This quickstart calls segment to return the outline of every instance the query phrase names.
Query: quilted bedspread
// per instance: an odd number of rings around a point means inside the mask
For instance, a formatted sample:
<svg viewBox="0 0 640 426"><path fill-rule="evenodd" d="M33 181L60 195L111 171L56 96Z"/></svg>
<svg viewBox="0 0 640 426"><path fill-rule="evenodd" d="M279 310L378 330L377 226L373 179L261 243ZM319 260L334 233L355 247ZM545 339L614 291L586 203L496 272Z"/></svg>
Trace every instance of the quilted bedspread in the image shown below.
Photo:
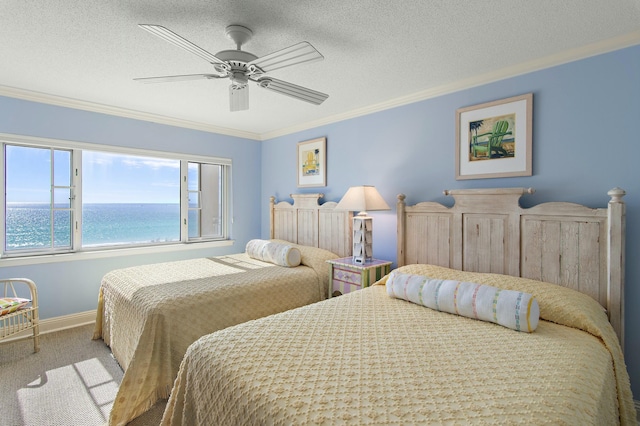
<svg viewBox="0 0 640 426"><path fill-rule="evenodd" d="M113 425L123 425L148 410L159 399L168 398L182 359L189 345L202 336L229 326L319 301L327 297L329 269L325 261L338 256L325 250L296 245L302 252L302 266L287 268L256 260L244 254L161 263L114 270L105 275L100 288L94 339L102 338L111 348L114 356L124 370L124 375L111 411L109 423Z"/></svg>
<svg viewBox="0 0 640 426"><path fill-rule="evenodd" d="M225 329L203 337L190 346L184 358L162 421L162 425L319 424L345 425L470 424L636 425L628 374L617 338L602 308L592 299L573 290L546 283L501 275L462 272L426 265L412 265L401 268L404 272L489 285L532 293L539 301L541 321L534 333L523 333L494 324L438 311L388 296L383 285L377 285L339 297Z"/></svg>

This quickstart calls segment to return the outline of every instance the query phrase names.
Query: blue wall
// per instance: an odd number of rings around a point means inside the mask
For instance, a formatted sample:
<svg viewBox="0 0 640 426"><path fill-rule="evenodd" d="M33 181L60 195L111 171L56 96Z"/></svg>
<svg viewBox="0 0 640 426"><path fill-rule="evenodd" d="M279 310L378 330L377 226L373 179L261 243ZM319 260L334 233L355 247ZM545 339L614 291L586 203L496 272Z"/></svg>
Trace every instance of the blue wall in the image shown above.
<svg viewBox="0 0 640 426"><path fill-rule="evenodd" d="M262 152L262 205L274 194L280 202L293 192L324 192L326 201L338 201L351 185L374 184L393 210L388 212L370 212L374 219L374 256L395 261L396 228L395 205L397 193L406 193L408 203L430 200L451 204L442 194L442 189L500 187L533 187L538 191L521 199L524 207L548 201L572 201L592 207L605 207L609 199L606 192L617 185L627 191L626 277L625 354L634 393L637 400L640 396L640 312L634 305L640 302L640 262L635 261L640 249L640 174L638 165L640 146L640 45L400 107L265 141ZM456 181L454 165L455 149L455 111L459 108L522 94L533 92L533 176L529 177ZM301 191L296 187L295 159L297 142L327 136L327 186L322 188L305 188ZM262 237L268 234L268 214L262 210Z"/></svg>
<svg viewBox="0 0 640 426"><path fill-rule="evenodd" d="M236 240L233 246L151 254L132 254L106 258L6 267L0 262L0 276L7 277L25 276L37 282L41 319L57 317L96 309L99 286L103 275L110 270L134 265L226 254L243 251L247 241L260 235L260 209L255 208L256 200L260 199L260 191L255 182L259 181L261 173L261 143L257 141L101 114L4 97L0 97L0 133L14 134L152 150L232 158L232 179L234 188L232 238Z"/></svg>

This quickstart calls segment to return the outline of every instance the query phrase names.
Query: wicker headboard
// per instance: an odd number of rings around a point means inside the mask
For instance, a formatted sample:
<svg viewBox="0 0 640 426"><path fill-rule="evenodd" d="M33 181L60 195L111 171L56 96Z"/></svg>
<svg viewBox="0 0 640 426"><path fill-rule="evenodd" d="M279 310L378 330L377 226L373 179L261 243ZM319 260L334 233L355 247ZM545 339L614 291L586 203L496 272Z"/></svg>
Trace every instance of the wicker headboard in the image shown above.
<svg viewBox="0 0 640 426"><path fill-rule="evenodd" d="M270 197L270 238L280 239L303 245L322 248L333 252L341 257L351 256L352 246L352 221L353 213L348 211L335 209L337 202L326 202L319 206L318 200L324 195L320 193L313 194L291 194L293 204L283 201L276 204L275 196Z"/></svg>
<svg viewBox="0 0 640 426"><path fill-rule="evenodd" d="M624 190L616 187L607 193L611 197L607 208L591 208L568 202L551 202L524 209L519 206L521 195L534 193L534 189L514 188L445 190L445 195L453 196L455 204L450 208L435 202L422 202L410 207L405 205L405 195L399 194L397 203L398 231L397 266L416 263L427 263L466 271L498 273L529 278L562 285L590 295L607 309L609 319L622 345L624 337L624 269L625 217Z"/></svg>

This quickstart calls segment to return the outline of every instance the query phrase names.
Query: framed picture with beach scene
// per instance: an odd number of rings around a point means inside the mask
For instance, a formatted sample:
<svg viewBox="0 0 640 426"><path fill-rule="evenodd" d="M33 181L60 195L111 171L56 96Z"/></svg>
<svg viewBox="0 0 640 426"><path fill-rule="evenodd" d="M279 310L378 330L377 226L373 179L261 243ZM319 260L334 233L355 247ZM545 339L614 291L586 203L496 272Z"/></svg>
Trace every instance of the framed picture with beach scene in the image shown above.
<svg viewBox="0 0 640 426"><path fill-rule="evenodd" d="M455 168L457 180L522 176L532 176L532 111L533 93L522 95L458 109L456 113L456 160Z"/></svg>
<svg viewBox="0 0 640 426"><path fill-rule="evenodd" d="M321 187L326 186L326 139L324 137L297 143L297 187Z"/></svg>

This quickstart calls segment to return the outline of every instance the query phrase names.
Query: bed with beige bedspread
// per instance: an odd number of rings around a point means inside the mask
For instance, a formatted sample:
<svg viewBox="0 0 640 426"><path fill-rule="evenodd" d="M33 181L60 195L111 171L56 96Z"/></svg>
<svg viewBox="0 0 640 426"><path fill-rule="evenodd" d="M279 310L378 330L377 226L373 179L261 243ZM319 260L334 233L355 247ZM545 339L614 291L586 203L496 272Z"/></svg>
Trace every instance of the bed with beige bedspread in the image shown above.
<svg viewBox="0 0 640 426"><path fill-rule="evenodd" d="M373 425L440 424L522 424L636 425L628 374L617 336L603 309L593 298L568 288L529 279L496 274L466 272L430 265L409 265L399 268L401 272L489 285L502 289L523 291L534 295L540 307L540 322L533 333L519 332L496 324L438 311L387 295L383 279L379 284L350 294L225 329L201 338L189 347L184 358L162 421L162 425L317 424L369 424Z"/></svg>
<svg viewBox="0 0 640 426"><path fill-rule="evenodd" d="M328 282L328 270L325 261L337 257L334 253L322 249L292 244L301 251L301 266L288 268L250 258L246 253L209 258L203 258L139 266L111 271L103 279L100 290L94 339L102 338L111 348L114 356L124 370L124 375L111 411L109 423L113 425L125 424L146 411L160 399L168 398L181 361L188 346L201 336L233 325L316 302L326 298Z"/></svg>

